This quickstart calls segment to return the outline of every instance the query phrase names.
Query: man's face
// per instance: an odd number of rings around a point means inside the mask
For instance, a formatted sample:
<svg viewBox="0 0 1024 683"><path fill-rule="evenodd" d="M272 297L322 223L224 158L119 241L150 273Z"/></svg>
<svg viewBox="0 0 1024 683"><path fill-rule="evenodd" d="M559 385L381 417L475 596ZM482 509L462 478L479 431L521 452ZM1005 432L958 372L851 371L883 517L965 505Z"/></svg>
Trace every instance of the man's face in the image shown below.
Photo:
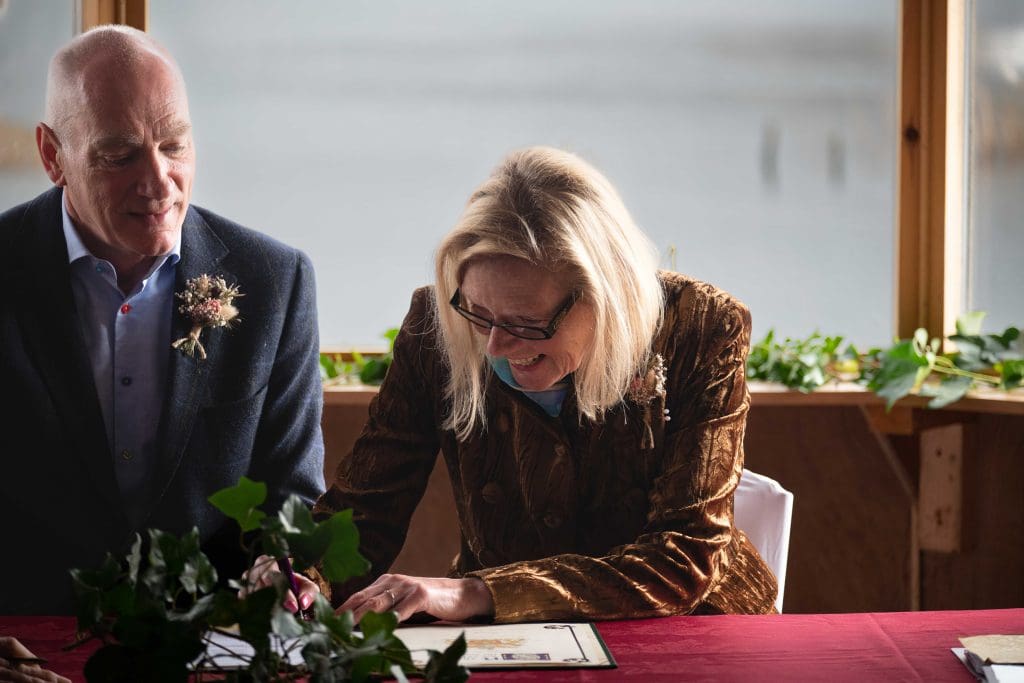
<svg viewBox="0 0 1024 683"><path fill-rule="evenodd" d="M131 268L171 250L178 239L189 202L195 167L194 153L187 99L182 83L168 64L157 55L147 56L136 68L128 70L99 62L84 67L76 97L81 106L73 114L65 130L56 132L60 143L57 151L58 185L64 184L68 211L86 244L96 255L110 260L119 270Z"/></svg>

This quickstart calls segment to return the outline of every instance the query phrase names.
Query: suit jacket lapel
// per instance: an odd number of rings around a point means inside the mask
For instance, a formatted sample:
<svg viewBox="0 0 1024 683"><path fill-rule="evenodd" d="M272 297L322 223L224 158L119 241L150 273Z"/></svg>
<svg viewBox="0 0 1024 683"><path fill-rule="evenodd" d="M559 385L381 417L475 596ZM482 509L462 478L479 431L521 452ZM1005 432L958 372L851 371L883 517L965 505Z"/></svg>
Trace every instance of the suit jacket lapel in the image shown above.
<svg viewBox="0 0 1024 683"><path fill-rule="evenodd" d="M13 250L12 268L8 275L14 291L23 291L28 295L19 297L17 316L24 337L26 351L46 384L60 422L68 432L68 443L75 444L76 452L68 455L82 458L98 493L119 515L123 513L110 450L92 373L71 288L67 248L62 229L61 208L61 191L55 188L41 197L34 216L28 218Z"/></svg>
<svg viewBox="0 0 1024 683"><path fill-rule="evenodd" d="M206 401L209 378L220 360L222 329L203 330L200 339L208 356L201 361L198 355L192 357L179 350L171 349L170 342L188 335L192 324L179 312L176 298L172 321L172 340L168 340L167 351L170 355L168 374L168 388L161 419L159 460L152 513L169 487L184 455L200 406ZM221 262L228 252L226 247L196 210L190 206L183 227L182 236L181 259L176 269L175 292L184 291L186 281L204 274L223 276L229 283L234 280L231 273L225 272Z"/></svg>

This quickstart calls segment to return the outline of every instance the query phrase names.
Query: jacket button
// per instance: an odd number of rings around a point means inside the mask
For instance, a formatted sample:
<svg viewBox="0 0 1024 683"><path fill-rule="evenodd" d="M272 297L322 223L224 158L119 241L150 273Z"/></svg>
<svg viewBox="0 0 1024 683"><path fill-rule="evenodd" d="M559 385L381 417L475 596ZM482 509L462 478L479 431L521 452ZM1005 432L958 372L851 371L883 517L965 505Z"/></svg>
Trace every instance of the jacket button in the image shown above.
<svg viewBox="0 0 1024 683"><path fill-rule="evenodd" d="M556 455L560 460L566 456L567 451L566 447L562 444L557 444L554 449Z"/></svg>
<svg viewBox="0 0 1024 683"><path fill-rule="evenodd" d="M483 500L494 505L502 501L502 491L500 486L495 482L489 482L482 488L481 493Z"/></svg>
<svg viewBox="0 0 1024 683"><path fill-rule="evenodd" d="M558 514L551 512L548 513L543 516L543 523L548 527L552 529L560 527L562 523L562 518Z"/></svg>

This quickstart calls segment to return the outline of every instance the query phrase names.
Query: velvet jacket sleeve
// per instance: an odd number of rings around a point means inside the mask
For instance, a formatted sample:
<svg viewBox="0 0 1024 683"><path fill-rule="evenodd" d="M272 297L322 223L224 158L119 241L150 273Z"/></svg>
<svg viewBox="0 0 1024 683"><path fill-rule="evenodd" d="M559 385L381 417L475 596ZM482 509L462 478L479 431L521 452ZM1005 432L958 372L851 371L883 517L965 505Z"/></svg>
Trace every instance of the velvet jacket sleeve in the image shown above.
<svg viewBox="0 0 1024 683"><path fill-rule="evenodd" d="M351 507L360 534L360 551L372 564L368 574L345 584L330 585L315 571L313 576L326 596L338 605L352 592L387 570L401 549L412 514L424 492L439 449L437 435L439 415L435 415L433 393L439 381L435 376L435 354L424 352L423 337L432 337L431 296L426 288L417 291L393 347L393 361L376 397L371 401L368 420L351 453L340 462L331 485L314 507L313 513L318 519Z"/></svg>
<svg viewBox="0 0 1024 683"><path fill-rule="evenodd" d="M742 445L749 398L745 380L745 363L750 337L750 315L742 304L709 286L688 280L673 283L667 274L665 321L654 347L665 359L667 374L665 403L656 402L653 410L655 445L653 453L619 452L611 455L616 458L650 457L656 465L648 487L646 522L633 542L609 548L603 556L568 553L470 572L484 580L494 597L496 622L574 619L610 619L650 617L687 613L697 610L768 612L775 593L774 579L744 537L732 528L732 497L743 467ZM668 407L672 421L661 421L664 406ZM735 585L720 595L726 582Z"/></svg>

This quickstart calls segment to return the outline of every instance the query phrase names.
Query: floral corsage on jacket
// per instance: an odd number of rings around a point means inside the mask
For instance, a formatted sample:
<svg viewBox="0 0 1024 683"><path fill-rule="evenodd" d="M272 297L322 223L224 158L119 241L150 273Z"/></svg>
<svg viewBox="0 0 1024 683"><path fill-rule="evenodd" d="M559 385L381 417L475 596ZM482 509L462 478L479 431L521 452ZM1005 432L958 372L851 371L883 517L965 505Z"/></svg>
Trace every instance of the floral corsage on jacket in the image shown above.
<svg viewBox="0 0 1024 683"><path fill-rule="evenodd" d="M645 368L638 373L631 383L627 393L627 397L643 409L644 434L641 443L641 449L649 449L654 447L654 439L652 422L653 416L652 412L654 403L660 398L664 399L666 395L665 383L666 379L666 370L664 360L661 354L655 354L650 360ZM664 421L670 420L667 408L664 412Z"/></svg>
<svg viewBox="0 0 1024 683"><path fill-rule="evenodd" d="M174 294L182 302L178 310L191 324L189 335L173 342L172 348L180 350L192 358L198 353L200 360L206 360L206 352L200 340L200 334L204 328L229 327L240 321L234 299L243 296L236 285L228 285L223 277L215 277L204 274L186 281L184 291Z"/></svg>

